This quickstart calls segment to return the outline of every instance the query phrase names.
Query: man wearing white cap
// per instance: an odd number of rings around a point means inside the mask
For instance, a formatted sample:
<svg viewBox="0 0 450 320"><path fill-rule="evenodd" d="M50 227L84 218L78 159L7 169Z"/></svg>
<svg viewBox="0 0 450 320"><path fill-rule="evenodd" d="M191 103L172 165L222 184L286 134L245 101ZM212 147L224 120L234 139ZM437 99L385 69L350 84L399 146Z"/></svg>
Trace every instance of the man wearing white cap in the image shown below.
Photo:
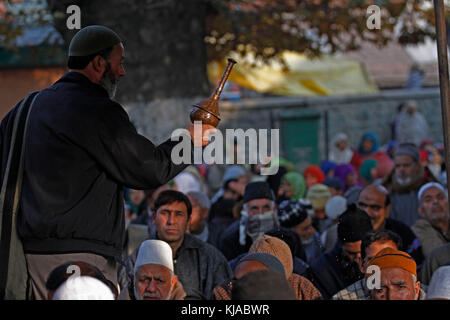
<svg viewBox="0 0 450 320"><path fill-rule="evenodd" d="M152 218L156 230L156 234L149 234L149 239L155 239L162 240L170 246L173 260L173 270L181 283L186 294L186 299L203 299L208 300L212 298L212 292L215 286L232 277L232 271L226 259L221 252L210 244L206 243L190 234L186 233L192 210L192 206L188 197L179 191L171 190L164 190L158 197L155 202ZM119 273L119 281L122 285L122 289L130 283L132 274L135 269L134 265L138 262L138 254L135 250L128 258L125 262L125 268L121 269Z"/></svg>
<svg viewBox="0 0 450 320"><path fill-rule="evenodd" d="M115 300L112 292L108 286L101 281L93 277L87 276L78 276L74 275L64 282L55 292L53 296L52 300Z"/></svg>
<svg viewBox="0 0 450 320"><path fill-rule="evenodd" d="M441 267L436 270L432 277L427 293L427 300L450 300L450 264Z"/></svg>
<svg viewBox="0 0 450 320"><path fill-rule="evenodd" d="M418 211L419 215L424 219L419 219L411 228L421 243L423 255L426 257L436 248L442 246L450 241L450 218L447 192L441 184L434 182L429 182L421 187L418 193L419 206Z"/></svg>
<svg viewBox="0 0 450 320"><path fill-rule="evenodd" d="M137 258L134 269L134 295L137 300L168 300L172 298L172 292L177 282L178 278L174 273L174 270L172 256L172 250L166 242L159 240L146 240L141 245L139 249Z"/></svg>

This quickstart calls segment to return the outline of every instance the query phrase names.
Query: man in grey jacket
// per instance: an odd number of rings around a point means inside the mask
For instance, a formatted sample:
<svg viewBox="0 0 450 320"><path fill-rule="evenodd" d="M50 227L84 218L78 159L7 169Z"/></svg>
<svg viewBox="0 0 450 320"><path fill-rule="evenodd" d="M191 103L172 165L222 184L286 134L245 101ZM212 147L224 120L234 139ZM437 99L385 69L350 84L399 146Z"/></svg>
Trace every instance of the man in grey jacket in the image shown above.
<svg viewBox="0 0 450 320"><path fill-rule="evenodd" d="M424 257L427 258L434 249L443 245L450 241L450 219L447 192L440 183L430 182L421 187L418 194L419 205L418 212L423 219L419 219L411 228L421 243Z"/></svg>
<svg viewBox="0 0 450 320"><path fill-rule="evenodd" d="M186 293L185 299L199 299L210 300L212 297L212 292L215 287L224 281L233 277L232 272L227 261L221 252L212 246L184 232L186 232L192 209L191 204L187 196L180 192L172 190L166 190L161 193L155 202L155 206L152 218L156 230L156 234L149 235L149 239L158 239L167 242L171 248L173 253L174 272L178 277ZM119 273L119 282L123 285L122 290L127 290L132 298L133 271L138 251L136 250L130 255L125 263L125 267Z"/></svg>

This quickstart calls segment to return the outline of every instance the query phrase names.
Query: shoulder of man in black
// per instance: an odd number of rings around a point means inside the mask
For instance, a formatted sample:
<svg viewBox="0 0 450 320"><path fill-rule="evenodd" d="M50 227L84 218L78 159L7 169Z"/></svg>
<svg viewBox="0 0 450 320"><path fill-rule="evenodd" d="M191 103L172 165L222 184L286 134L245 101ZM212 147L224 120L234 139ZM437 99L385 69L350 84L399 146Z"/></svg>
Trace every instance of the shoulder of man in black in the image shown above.
<svg viewBox="0 0 450 320"><path fill-rule="evenodd" d="M332 297L338 290L335 289L343 283L343 277L339 263L340 257L340 247L337 243L334 248L331 250L322 254L314 260L311 264L306 276L321 293L324 299L328 299Z"/></svg>
<svg viewBox="0 0 450 320"><path fill-rule="evenodd" d="M385 229L394 232L400 236L402 240L404 249L406 250L413 242L416 238L415 234L413 232L409 226L402 222L398 220L390 218L386 219Z"/></svg>
<svg viewBox="0 0 450 320"><path fill-rule="evenodd" d="M252 243L252 239L246 234L246 243L244 246L240 244L239 239L240 225L240 221L238 220L234 222L224 230L221 237L219 241L219 250L223 253L227 260L231 260L240 254L248 251Z"/></svg>

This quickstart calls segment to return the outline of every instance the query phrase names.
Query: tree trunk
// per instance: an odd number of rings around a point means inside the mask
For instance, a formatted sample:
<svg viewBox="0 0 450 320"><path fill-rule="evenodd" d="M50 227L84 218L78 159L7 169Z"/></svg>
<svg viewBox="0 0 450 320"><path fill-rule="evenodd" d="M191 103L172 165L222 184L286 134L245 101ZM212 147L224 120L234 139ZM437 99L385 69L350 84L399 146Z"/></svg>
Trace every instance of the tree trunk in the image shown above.
<svg viewBox="0 0 450 320"><path fill-rule="evenodd" d="M210 90L206 70L207 58L205 40L206 28L207 2L202 0L166 0L162 1L158 0L149 1L137 0L126 1L116 0L101 1L77 0L49 0L48 5L55 18L55 27L62 34L68 47L70 40L78 30L69 30L66 26L66 21L69 16L66 12L66 8L70 5L75 4L81 8L81 27L96 24L103 25L111 28L122 38L125 49L125 69L127 74L119 83L117 99L122 102L148 102L156 99L179 98L198 96L209 96Z"/></svg>

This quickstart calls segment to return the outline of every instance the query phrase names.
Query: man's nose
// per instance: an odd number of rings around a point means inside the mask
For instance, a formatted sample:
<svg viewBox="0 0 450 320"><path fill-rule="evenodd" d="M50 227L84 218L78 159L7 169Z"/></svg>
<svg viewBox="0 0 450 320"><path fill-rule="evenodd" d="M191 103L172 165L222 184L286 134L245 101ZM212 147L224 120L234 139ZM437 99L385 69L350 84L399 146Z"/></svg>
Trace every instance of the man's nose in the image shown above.
<svg viewBox="0 0 450 320"><path fill-rule="evenodd" d="M174 222L174 213L172 212L171 211L168 215L167 224L173 224Z"/></svg>
<svg viewBox="0 0 450 320"><path fill-rule="evenodd" d="M126 72L123 66L121 66L119 70L119 76L123 77L124 76L126 75Z"/></svg>
<svg viewBox="0 0 450 320"><path fill-rule="evenodd" d="M150 280L148 285L146 289L149 292L155 292L156 290L155 284L153 280Z"/></svg>

